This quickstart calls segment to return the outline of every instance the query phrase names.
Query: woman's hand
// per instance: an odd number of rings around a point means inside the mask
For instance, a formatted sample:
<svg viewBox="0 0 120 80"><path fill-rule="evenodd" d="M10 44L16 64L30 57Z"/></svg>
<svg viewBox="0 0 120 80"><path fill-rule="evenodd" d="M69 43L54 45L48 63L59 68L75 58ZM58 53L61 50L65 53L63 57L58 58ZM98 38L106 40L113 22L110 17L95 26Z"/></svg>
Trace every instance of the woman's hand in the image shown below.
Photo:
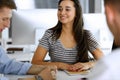
<svg viewBox="0 0 120 80"><path fill-rule="evenodd" d="M84 63L78 62L80 63L77 63L73 65L72 65L67 69L70 71L75 71L75 72L87 70L91 68L89 62L88 63Z"/></svg>
<svg viewBox="0 0 120 80"><path fill-rule="evenodd" d="M70 66L70 64L59 62L57 62L57 68L61 70L68 70L68 69Z"/></svg>

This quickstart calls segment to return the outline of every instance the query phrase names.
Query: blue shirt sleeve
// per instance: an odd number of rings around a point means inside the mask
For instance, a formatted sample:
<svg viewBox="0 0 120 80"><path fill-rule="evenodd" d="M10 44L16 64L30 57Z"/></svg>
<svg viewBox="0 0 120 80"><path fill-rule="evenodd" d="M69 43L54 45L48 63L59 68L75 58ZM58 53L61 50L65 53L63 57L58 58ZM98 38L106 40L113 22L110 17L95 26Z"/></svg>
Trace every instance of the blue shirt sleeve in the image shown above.
<svg viewBox="0 0 120 80"><path fill-rule="evenodd" d="M10 80L8 78L4 77L0 77L0 80Z"/></svg>
<svg viewBox="0 0 120 80"><path fill-rule="evenodd" d="M10 59L2 48L1 46L0 49L0 73L7 74L16 74L21 75L26 74L29 69L30 68L32 64L30 63L18 62L12 59Z"/></svg>

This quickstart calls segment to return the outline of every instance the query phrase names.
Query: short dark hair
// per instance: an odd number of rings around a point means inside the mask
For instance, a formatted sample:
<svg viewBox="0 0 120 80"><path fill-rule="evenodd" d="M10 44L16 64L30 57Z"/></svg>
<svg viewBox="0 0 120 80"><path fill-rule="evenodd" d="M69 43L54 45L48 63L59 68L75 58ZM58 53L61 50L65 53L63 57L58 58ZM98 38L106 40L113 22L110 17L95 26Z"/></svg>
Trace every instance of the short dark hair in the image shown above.
<svg viewBox="0 0 120 80"><path fill-rule="evenodd" d="M120 0L104 0L104 5L110 5L119 11L120 14Z"/></svg>
<svg viewBox="0 0 120 80"><path fill-rule="evenodd" d="M120 0L104 0L104 4L109 4L116 5L120 5Z"/></svg>
<svg viewBox="0 0 120 80"><path fill-rule="evenodd" d="M15 0L0 0L0 8L7 7L11 9L17 9L16 5L14 1Z"/></svg>

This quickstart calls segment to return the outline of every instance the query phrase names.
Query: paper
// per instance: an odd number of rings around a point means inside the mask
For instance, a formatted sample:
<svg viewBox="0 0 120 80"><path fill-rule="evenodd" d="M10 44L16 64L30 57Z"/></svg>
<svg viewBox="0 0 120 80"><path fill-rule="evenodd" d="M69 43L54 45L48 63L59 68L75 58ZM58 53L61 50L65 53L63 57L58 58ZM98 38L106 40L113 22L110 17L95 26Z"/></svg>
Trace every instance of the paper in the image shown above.
<svg viewBox="0 0 120 80"><path fill-rule="evenodd" d="M18 78L18 80L36 80L34 77L32 78Z"/></svg>
<svg viewBox="0 0 120 80"><path fill-rule="evenodd" d="M89 73L91 71L89 70L77 72L75 72L64 70L67 74L72 76L73 75L84 75Z"/></svg>

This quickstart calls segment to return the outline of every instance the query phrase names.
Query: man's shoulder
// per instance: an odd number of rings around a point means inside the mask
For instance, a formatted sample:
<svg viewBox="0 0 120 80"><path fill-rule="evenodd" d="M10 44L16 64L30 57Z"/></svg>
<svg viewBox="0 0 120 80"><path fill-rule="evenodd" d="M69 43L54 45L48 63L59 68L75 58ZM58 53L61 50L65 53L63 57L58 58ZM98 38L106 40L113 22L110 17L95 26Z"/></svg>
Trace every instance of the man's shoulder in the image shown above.
<svg viewBox="0 0 120 80"><path fill-rule="evenodd" d="M110 64L111 68L113 64L115 66L116 65L120 65L120 63L117 62L120 60L120 48L118 49L117 49L112 52L108 55L107 55L100 60L99 62L109 66Z"/></svg>
<svg viewBox="0 0 120 80"><path fill-rule="evenodd" d="M120 80L119 78L120 70L119 72L120 64L119 62L120 58L120 49L116 49L118 50L115 50L111 53L108 55L107 55L98 61L93 69L91 74L88 75L88 79L91 80ZM109 76L113 75L112 76L112 77Z"/></svg>
<svg viewBox="0 0 120 80"><path fill-rule="evenodd" d="M120 48L117 49L113 51L108 55L104 58L108 59L116 59L114 60L119 59L120 61Z"/></svg>

